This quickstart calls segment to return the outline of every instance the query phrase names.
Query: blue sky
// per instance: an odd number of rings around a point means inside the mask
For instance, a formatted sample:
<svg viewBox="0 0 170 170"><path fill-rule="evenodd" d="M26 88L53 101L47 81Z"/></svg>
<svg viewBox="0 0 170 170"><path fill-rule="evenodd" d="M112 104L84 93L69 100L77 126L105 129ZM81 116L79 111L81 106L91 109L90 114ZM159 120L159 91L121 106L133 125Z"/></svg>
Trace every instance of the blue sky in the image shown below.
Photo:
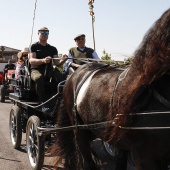
<svg viewBox="0 0 170 170"><path fill-rule="evenodd" d="M125 57L132 56L134 52L142 40L143 37L147 31L152 25L162 14L165 11L170 7L170 2L167 0L95 0L94 4L95 20L94 27L96 51L101 58L104 49L116 60L121 60ZM88 0L37 0L37 4L33 32L32 42L38 41L37 30L41 27L45 26L49 28L50 32L48 43L57 47L59 53L66 54L68 53L68 49L76 45L73 39L75 35L82 33L86 34L86 46L94 48L93 47L92 26L89 11ZM35 3L35 0L0 0L0 23L1 21L0 45L2 45L18 49L22 49L30 45Z"/></svg>

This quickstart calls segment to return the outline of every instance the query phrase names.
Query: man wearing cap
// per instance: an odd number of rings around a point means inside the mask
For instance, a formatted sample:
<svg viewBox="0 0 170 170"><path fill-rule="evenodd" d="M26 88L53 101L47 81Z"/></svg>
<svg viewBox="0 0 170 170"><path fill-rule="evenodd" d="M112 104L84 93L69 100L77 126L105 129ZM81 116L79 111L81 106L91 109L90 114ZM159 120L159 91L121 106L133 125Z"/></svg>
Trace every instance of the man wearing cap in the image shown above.
<svg viewBox="0 0 170 170"><path fill-rule="evenodd" d="M62 79L62 75L60 71L58 70L53 71L52 59L55 59L53 62L56 66L59 66L63 64L67 59L67 55L62 55L64 56L60 59L58 59L58 52L56 48L57 47L52 46L49 44L47 42L49 34L49 30L47 27L43 27L38 30L39 41L31 45L30 52L31 50L29 57L29 61L31 65L31 77L32 79L35 83L36 92L37 92L40 102L44 102L46 100L45 97L45 80L47 80L47 81L52 77L56 82L60 82ZM48 108L44 108L44 110L41 110L45 112L49 110Z"/></svg>
<svg viewBox="0 0 170 170"><path fill-rule="evenodd" d="M64 64L63 69L64 72L67 72L68 67L70 67L70 66L74 68L75 69L79 67L79 66L83 64L84 63L80 61L82 60L74 60L74 58L85 58L99 59L99 58L96 52L91 48L85 46L85 34L81 34L77 35L74 39L76 43L77 47L74 47L69 50L68 58L69 56L69 58L73 58L73 59L66 60L68 61Z"/></svg>

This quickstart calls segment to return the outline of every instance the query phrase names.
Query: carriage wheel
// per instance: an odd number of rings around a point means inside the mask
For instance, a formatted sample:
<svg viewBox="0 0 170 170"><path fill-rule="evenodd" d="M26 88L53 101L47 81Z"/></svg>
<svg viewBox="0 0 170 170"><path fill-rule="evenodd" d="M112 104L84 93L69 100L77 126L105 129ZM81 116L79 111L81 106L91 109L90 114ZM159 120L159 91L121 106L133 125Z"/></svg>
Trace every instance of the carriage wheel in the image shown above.
<svg viewBox="0 0 170 170"><path fill-rule="evenodd" d="M116 159L119 153L119 150L114 146L109 145L107 142L103 141L103 148L109 157L113 159Z"/></svg>
<svg viewBox="0 0 170 170"><path fill-rule="evenodd" d="M27 124L26 135L26 139L27 151L30 163L33 170L41 170L42 166L43 166L44 158L44 141L42 140L42 136L38 136L37 127L40 127L40 119L36 116L31 116L28 120Z"/></svg>
<svg viewBox="0 0 170 170"><path fill-rule="evenodd" d="M5 102L5 89L4 85L1 85L0 88L0 102Z"/></svg>
<svg viewBox="0 0 170 170"><path fill-rule="evenodd" d="M10 131L10 136L12 143L13 147L16 149L18 149L20 147L22 138L22 132L21 117L21 112L20 114L21 109L17 106L13 106L10 113L9 127Z"/></svg>

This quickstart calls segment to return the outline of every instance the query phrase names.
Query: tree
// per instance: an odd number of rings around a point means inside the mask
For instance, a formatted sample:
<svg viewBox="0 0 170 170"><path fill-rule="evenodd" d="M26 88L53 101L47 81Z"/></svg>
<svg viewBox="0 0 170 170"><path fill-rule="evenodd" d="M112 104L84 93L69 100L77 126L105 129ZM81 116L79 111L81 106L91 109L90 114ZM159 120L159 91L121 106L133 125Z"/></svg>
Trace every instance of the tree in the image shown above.
<svg viewBox="0 0 170 170"><path fill-rule="evenodd" d="M104 59L107 64L111 64L115 62L111 61L111 54L108 54L105 50L104 48L103 52L103 56L101 58L103 61Z"/></svg>
<svg viewBox="0 0 170 170"><path fill-rule="evenodd" d="M103 51L103 56L101 58L102 60L106 60L110 61L111 59L111 54L106 53L105 48Z"/></svg>

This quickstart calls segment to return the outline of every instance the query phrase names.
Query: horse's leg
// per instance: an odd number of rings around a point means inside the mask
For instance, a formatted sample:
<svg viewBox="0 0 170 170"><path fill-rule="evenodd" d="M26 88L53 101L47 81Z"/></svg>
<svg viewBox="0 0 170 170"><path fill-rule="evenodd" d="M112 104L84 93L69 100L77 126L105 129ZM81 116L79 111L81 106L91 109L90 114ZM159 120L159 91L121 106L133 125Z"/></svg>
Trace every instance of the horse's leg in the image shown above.
<svg viewBox="0 0 170 170"><path fill-rule="evenodd" d="M76 133L76 143L77 149L79 152L79 154L81 158L83 170L95 170L99 169L92 158L91 141L92 143L93 137L93 136L91 132L84 130L78 130Z"/></svg>
<svg viewBox="0 0 170 170"><path fill-rule="evenodd" d="M50 149L50 153L54 156L60 157L59 158L59 162L57 159L55 162L55 166L57 166L58 167L61 163L62 160L64 160L64 169L67 170L77 170L76 168L77 164L76 159L77 161L76 149L75 145L74 134L72 130L66 131L62 131L58 130L56 133L56 136L55 143ZM70 122L68 115L64 106L63 105L63 101L62 101L60 106L58 109L57 115L58 115L56 119L57 119L56 121L59 127L67 127L71 125Z"/></svg>

